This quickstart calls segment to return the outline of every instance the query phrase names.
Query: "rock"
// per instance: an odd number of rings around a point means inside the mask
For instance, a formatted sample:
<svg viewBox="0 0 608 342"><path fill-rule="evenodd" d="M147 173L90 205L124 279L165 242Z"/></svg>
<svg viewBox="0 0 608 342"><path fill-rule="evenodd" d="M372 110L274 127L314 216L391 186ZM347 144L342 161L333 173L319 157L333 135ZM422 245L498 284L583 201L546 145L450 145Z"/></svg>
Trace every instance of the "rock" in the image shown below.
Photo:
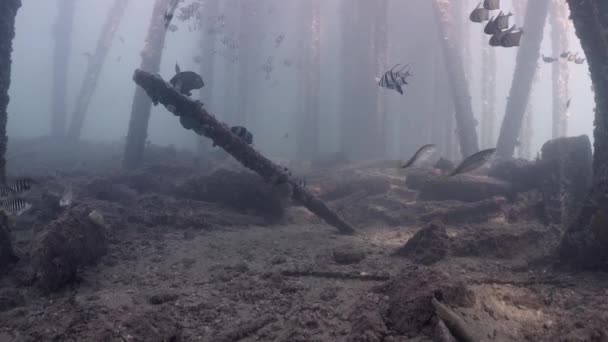
<svg viewBox="0 0 608 342"><path fill-rule="evenodd" d="M432 223L419 231L394 253L394 255L411 258L414 262L425 265L429 265L444 259L448 254L450 243L445 227L438 223Z"/></svg>
<svg viewBox="0 0 608 342"><path fill-rule="evenodd" d="M0 312L10 310L17 307L23 306L25 303L25 299L18 290L11 289L7 289L0 291Z"/></svg>
<svg viewBox="0 0 608 342"><path fill-rule="evenodd" d="M178 295L174 293L165 292L161 292L150 296L149 301L149 303L154 305L158 305L177 300L178 296Z"/></svg>
<svg viewBox="0 0 608 342"><path fill-rule="evenodd" d="M37 233L33 238L31 251L33 276L41 289L48 292L57 290L76 279L77 271L86 266L94 264L107 252L107 233L105 227L94 222L89 216L93 209L85 204L74 206Z"/></svg>
<svg viewBox="0 0 608 342"><path fill-rule="evenodd" d="M515 191L522 192L540 188L541 183L545 176L544 170L541 164L535 161L531 161L523 159L507 159L498 161L488 170L488 175L495 178L506 181L513 185Z"/></svg>
<svg viewBox="0 0 608 342"><path fill-rule="evenodd" d="M592 164L593 158L590 140L585 134L577 137L560 138L549 141L543 145L541 162L544 177L541 187L547 215L551 223L560 224L566 228L574 219L590 190L592 178Z"/></svg>
<svg viewBox="0 0 608 342"><path fill-rule="evenodd" d="M353 264L358 263L365 258L365 253L361 251L356 250L352 247L348 246L343 246L345 247L340 247L333 250L333 257L336 262L340 264Z"/></svg>

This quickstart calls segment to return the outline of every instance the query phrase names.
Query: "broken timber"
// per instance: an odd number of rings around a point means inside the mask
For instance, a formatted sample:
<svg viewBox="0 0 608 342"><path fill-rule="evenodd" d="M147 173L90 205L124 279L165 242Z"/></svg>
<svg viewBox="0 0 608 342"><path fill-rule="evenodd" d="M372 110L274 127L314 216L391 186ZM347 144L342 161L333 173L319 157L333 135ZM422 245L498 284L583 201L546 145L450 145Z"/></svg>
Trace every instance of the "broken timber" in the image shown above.
<svg viewBox="0 0 608 342"><path fill-rule="evenodd" d="M180 117L180 122L184 128L193 130L198 134L209 138L217 145L221 147L243 165L259 174L265 181L277 184L286 183L290 185L292 190L292 198L298 201L311 211L344 234L353 234L355 229L322 201L313 195L297 181L290 177L287 170L275 164L250 146L243 142L235 135L231 133L227 125L217 120L215 116L205 110L201 102L192 100L186 96L181 94L159 76L137 69L134 74L133 80L144 89L156 106L159 102L175 115Z"/></svg>

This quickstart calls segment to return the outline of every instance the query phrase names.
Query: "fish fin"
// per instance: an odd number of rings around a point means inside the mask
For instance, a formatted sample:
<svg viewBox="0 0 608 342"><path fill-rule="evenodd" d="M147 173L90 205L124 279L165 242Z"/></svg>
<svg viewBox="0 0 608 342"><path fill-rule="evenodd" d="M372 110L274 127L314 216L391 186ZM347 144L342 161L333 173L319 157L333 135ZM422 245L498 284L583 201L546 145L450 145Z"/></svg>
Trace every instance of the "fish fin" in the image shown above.
<svg viewBox="0 0 608 342"><path fill-rule="evenodd" d="M402 96L404 94L401 86L398 85L396 89Z"/></svg>
<svg viewBox="0 0 608 342"><path fill-rule="evenodd" d="M180 73L181 70L177 62L176 61L175 70L176 74Z"/></svg>

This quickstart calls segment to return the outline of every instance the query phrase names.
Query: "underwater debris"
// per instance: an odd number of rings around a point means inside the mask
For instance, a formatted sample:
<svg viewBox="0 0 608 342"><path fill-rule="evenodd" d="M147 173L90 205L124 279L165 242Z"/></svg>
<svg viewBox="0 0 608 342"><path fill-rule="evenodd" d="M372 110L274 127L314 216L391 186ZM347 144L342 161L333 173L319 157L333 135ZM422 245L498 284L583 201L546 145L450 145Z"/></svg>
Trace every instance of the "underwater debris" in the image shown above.
<svg viewBox="0 0 608 342"><path fill-rule="evenodd" d="M284 172L283 168L269 160L233 134L226 125L218 121L215 116L207 112L199 103L183 96L176 96L178 91L165 82L161 77L136 68L132 79L147 92L149 96L165 105L172 105L180 109L179 116L187 116L197 121L197 126L208 126L209 129L196 131L196 133L205 136L229 153L244 166L256 172L266 181L286 176L293 189L293 198L301 203L308 209L344 234L352 234L356 231L351 224L347 222L334 211L329 208L325 203L301 186Z"/></svg>

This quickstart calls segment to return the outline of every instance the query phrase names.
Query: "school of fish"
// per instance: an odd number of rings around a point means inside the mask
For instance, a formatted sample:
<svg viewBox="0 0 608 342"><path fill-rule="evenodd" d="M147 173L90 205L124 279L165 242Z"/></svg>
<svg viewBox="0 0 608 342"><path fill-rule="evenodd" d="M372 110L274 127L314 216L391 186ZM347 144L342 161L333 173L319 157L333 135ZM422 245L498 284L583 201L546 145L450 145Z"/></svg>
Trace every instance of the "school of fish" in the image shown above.
<svg viewBox="0 0 608 342"><path fill-rule="evenodd" d="M495 18L494 16L490 17L490 11L500 10L500 0L485 0L479 3L472 11L469 16L470 21L477 23L482 23L487 21L483 31L486 34L491 36L489 40L489 45L493 47L502 47L507 48L519 46L521 38L524 32L522 28L518 28L515 24L509 27L509 18L514 14L510 12L505 14L502 10Z"/></svg>

